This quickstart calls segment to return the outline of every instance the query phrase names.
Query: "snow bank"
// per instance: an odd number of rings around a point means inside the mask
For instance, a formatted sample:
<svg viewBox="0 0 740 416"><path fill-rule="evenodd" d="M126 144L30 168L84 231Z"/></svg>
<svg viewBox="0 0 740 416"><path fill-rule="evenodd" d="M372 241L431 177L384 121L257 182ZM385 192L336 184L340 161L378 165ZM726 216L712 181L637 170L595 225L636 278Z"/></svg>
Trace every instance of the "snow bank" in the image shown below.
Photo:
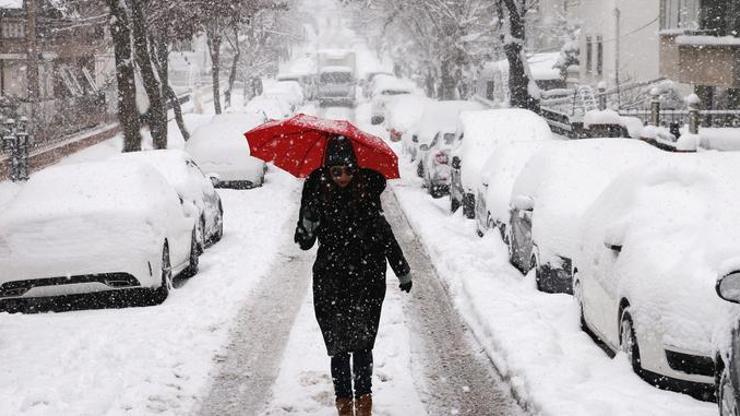
<svg viewBox="0 0 740 416"><path fill-rule="evenodd" d="M429 99L423 96L411 95L400 95L390 99L387 105L385 125L390 129L394 129L401 133L405 133L415 125L422 116L424 108Z"/></svg>
<svg viewBox="0 0 740 416"><path fill-rule="evenodd" d="M457 100L455 101L443 101L429 100L425 104L422 116L412 129L412 132L418 136L419 140L418 144L430 144L435 134L439 131L455 131L458 124L458 118L462 112L485 110L484 106L478 102Z"/></svg>
<svg viewBox="0 0 740 416"><path fill-rule="evenodd" d="M586 129L593 125L603 125L607 124L620 125L622 121L620 116L617 112L613 110L608 109L606 110L594 110L586 112L583 122Z"/></svg>
<svg viewBox="0 0 740 416"><path fill-rule="evenodd" d="M726 151L735 151L740 150L740 128L700 128L699 132L700 138L700 143L702 148Z"/></svg>

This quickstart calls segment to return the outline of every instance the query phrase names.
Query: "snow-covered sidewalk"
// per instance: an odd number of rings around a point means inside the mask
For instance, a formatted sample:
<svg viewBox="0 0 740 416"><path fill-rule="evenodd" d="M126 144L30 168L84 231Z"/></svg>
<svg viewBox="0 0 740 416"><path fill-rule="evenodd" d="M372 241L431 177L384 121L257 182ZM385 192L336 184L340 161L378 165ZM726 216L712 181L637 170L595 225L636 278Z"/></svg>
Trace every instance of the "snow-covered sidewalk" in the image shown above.
<svg viewBox="0 0 740 416"><path fill-rule="evenodd" d="M441 279L445 282L456 306L503 375L510 381L517 395L532 413L547 415L587 416L598 415L667 415L706 416L718 414L716 405L695 400L686 395L658 390L636 377L622 353L611 360L580 328L575 304L570 296L546 294L536 291L533 274L525 277L508 264L507 250L497 233L489 233L482 239L475 236L475 222L463 218L459 211L452 216L449 212L449 200L445 198L434 200L422 189L411 164L402 162L402 179L392 187L410 223L423 242Z"/></svg>

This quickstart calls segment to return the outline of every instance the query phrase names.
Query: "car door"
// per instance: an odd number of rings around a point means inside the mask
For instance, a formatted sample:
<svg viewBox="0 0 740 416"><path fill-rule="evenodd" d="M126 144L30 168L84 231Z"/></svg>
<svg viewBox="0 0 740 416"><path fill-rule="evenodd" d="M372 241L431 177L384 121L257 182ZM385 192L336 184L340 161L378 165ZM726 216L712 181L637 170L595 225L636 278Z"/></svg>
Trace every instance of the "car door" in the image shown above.
<svg viewBox="0 0 740 416"><path fill-rule="evenodd" d="M619 292L619 274L618 270L619 248L615 247L611 248L602 245L599 249L599 257L598 266L591 275L583 279L582 283L583 287L584 309L586 318L599 337L606 342L613 348L618 347L618 332L619 318L618 314Z"/></svg>

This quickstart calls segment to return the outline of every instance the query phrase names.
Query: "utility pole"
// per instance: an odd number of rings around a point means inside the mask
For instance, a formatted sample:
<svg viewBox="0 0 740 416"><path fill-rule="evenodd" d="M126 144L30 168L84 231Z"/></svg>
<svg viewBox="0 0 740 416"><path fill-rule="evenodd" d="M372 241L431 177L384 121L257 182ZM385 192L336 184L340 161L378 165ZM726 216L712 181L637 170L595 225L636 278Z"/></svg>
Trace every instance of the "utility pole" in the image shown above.
<svg viewBox="0 0 740 416"><path fill-rule="evenodd" d="M28 98L31 104L31 108L30 117L31 121L35 120L36 110L40 97L39 70L38 33L37 25L39 9L39 0L26 0L27 13L26 26L26 50L27 60L26 77Z"/></svg>

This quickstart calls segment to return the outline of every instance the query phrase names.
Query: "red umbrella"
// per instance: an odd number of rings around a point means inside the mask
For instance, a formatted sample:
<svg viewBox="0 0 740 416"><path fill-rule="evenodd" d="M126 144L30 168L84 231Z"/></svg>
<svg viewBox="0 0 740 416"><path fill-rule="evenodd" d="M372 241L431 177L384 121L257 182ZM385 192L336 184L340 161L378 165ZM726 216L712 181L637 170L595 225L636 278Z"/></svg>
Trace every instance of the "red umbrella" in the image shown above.
<svg viewBox="0 0 740 416"><path fill-rule="evenodd" d="M302 114L299 114L291 118L267 122L245 133L250 149L251 155L267 162L272 162L277 166L300 178L307 177L313 171L323 165L325 148L329 138L339 135L347 137L352 143L359 167L376 170L389 179L400 178L396 153L381 139L362 131L347 121L327 120Z"/></svg>

